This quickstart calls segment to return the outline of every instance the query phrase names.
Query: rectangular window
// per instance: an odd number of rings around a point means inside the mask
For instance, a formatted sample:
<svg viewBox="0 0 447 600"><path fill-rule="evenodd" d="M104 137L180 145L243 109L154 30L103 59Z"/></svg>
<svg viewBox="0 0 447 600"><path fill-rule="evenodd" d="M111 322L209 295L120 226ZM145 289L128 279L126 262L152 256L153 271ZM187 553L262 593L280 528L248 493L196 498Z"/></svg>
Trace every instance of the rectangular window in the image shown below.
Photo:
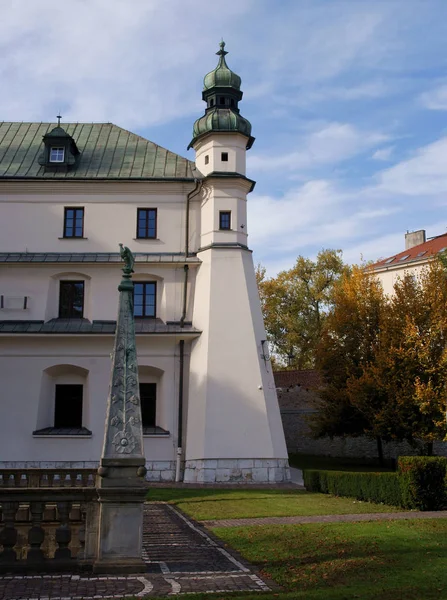
<svg viewBox="0 0 447 600"><path fill-rule="evenodd" d="M64 215L64 238L82 238L84 234L84 208L70 208L66 207Z"/></svg>
<svg viewBox="0 0 447 600"><path fill-rule="evenodd" d="M83 384L57 384L55 387L55 401L54 424L54 428L82 428Z"/></svg>
<svg viewBox="0 0 447 600"><path fill-rule="evenodd" d="M64 162L64 148L62 147L51 147L50 150L50 162L55 163L59 163Z"/></svg>
<svg viewBox="0 0 447 600"><path fill-rule="evenodd" d="M134 317L143 317L156 318L156 282L134 282Z"/></svg>
<svg viewBox="0 0 447 600"><path fill-rule="evenodd" d="M224 230L230 230L231 228L231 212L229 211L220 211L219 216L219 229Z"/></svg>
<svg viewBox="0 0 447 600"><path fill-rule="evenodd" d="M137 239L155 239L157 236L157 209L151 208L152 209L138 208L137 211Z"/></svg>
<svg viewBox="0 0 447 600"><path fill-rule="evenodd" d="M60 288L59 311L59 318L83 318L84 298L84 281L60 281Z"/></svg>
<svg viewBox="0 0 447 600"><path fill-rule="evenodd" d="M221 155L221 160L224 162L228 162L228 153L226 152L222 152Z"/></svg>
<svg viewBox="0 0 447 600"><path fill-rule="evenodd" d="M140 383L140 398L141 402L142 424L143 428L148 427L156 427L156 383Z"/></svg>

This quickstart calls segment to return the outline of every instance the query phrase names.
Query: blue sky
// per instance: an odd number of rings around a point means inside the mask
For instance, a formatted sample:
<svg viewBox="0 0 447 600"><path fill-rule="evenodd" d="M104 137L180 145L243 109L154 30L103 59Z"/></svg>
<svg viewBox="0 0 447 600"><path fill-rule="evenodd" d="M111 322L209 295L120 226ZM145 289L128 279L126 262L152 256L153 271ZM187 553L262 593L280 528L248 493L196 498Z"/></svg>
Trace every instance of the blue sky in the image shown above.
<svg viewBox="0 0 447 600"><path fill-rule="evenodd" d="M218 41L226 39L229 66L242 77L243 99L240 112L251 121L256 142L248 154L248 176L258 181L255 190L249 197L249 238L256 262L264 263L270 275L292 266L298 255L314 257L321 248L341 248L348 263L388 256L403 250L406 230L426 229L429 237L447 232L447 0L226 0L225 4L201 0L78 0L63 3L53 0L0 0L2 15L0 29L0 120L51 121L60 109L65 121L112 121L193 160L193 151L186 152L194 120L204 112L201 94L203 76L217 64Z"/></svg>

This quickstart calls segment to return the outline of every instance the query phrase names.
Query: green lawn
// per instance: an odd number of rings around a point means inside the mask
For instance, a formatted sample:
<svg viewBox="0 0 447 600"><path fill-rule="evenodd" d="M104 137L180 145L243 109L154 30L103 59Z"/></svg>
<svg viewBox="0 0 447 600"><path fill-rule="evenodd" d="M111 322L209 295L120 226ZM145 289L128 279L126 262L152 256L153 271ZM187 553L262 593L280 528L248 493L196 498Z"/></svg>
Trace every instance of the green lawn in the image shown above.
<svg viewBox="0 0 447 600"><path fill-rule="evenodd" d="M240 490L165 488L152 488L147 497L150 501L165 501L176 505L183 511L198 521L233 518L259 517L304 516L336 514L352 514L382 512L400 512L397 507L358 501L351 498L343 498L317 493L311 493L301 489L271 490Z"/></svg>
<svg viewBox="0 0 447 600"><path fill-rule="evenodd" d="M262 526L214 530L226 543L237 550L247 559L259 567L264 578L271 578L283 587L284 591L264 594L236 594L188 595L189 600L209 599L218 600L229 598L235 599L282 600L290 599L306 600L447 600L447 519L428 520L277 526Z"/></svg>
<svg viewBox="0 0 447 600"><path fill-rule="evenodd" d="M324 456L300 454L289 454L289 462L290 466L302 469L336 470L340 471L371 472L392 471L390 460L387 467L380 467L377 460L372 460L348 458L341 458Z"/></svg>

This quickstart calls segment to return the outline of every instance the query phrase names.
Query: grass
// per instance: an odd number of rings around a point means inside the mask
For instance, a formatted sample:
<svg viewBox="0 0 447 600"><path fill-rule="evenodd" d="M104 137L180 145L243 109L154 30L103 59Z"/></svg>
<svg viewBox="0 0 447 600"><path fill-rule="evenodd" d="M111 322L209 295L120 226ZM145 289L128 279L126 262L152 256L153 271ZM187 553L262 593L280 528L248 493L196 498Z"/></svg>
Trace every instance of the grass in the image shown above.
<svg viewBox="0 0 447 600"><path fill-rule="evenodd" d="M373 472L394 471L391 461L387 461L387 467L379 467L378 460L370 459L361 459L323 456L302 454L289 454L289 462L290 466L302 469L312 469L331 470L344 471L367 472Z"/></svg>
<svg viewBox="0 0 447 600"><path fill-rule="evenodd" d="M313 493L298 489L274 490L241 490L166 488L152 488L147 497L150 501L165 501L178 506L181 510L198 521L237 518L263 517L304 516L339 514L352 514L388 512L399 512L398 508L385 505L358 501L351 498L335 497L327 494Z"/></svg>
<svg viewBox="0 0 447 600"><path fill-rule="evenodd" d="M447 557L447 519L392 521L357 523L297 525L293 526L262 526L239 528L214 529L215 533L247 559L259 567L264 578L270 578L282 586L284 591L262 594L204 594L188 595L188 600L222 600L226 598L238 599L279 600L293 599L300 600L443 600L447 599L447 578L445 572Z"/></svg>

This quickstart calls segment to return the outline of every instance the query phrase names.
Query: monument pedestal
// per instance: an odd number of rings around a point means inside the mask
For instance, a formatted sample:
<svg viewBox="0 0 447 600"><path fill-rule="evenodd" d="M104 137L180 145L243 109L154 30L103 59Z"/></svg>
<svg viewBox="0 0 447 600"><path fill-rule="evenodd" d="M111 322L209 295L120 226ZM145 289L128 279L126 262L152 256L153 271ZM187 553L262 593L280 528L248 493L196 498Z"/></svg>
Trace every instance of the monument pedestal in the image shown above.
<svg viewBox="0 0 447 600"><path fill-rule="evenodd" d="M147 490L139 488L104 488L98 490L100 508L99 509L99 522L97 558L92 570L96 573L113 573L120 572L125 573L146 572L146 567L141 555L143 528L143 514L144 500Z"/></svg>

